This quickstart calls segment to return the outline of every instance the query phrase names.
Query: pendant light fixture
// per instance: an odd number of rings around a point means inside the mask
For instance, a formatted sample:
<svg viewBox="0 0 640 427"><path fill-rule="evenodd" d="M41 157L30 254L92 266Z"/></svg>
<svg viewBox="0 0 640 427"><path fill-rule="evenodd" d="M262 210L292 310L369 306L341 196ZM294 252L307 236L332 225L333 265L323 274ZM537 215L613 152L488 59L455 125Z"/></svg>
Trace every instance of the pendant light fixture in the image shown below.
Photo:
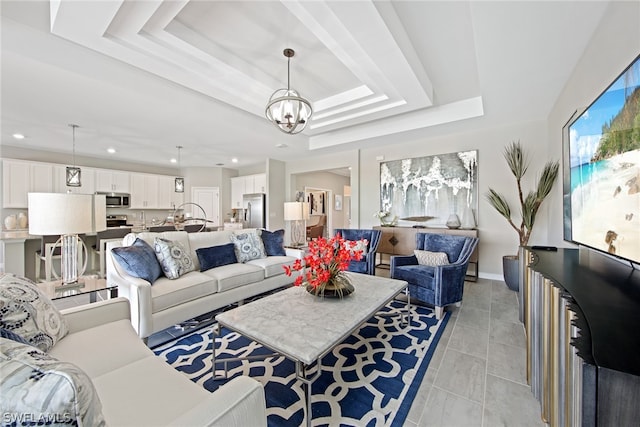
<svg viewBox="0 0 640 427"><path fill-rule="evenodd" d="M174 188L175 192L179 193L183 193L184 191L184 178L182 177L176 177L175 179ZM178 150L178 175L182 174L181 173L181 167L180 169L181 161L181 150L184 146L175 146Z"/></svg>
<svg viewBox="0 0 640 427"><path fill-rule="evenodd" d="M283 132L289 134L296 134L302 132L305 128L313 112L310 102L304 98L299 96L298 92L290 88L290 61L295 53L293 49L286 48L283 52L284 56L287 57L287 89L278 89L272 94L266 107L265 114L268 119Z"/></svg>
<svg viewBox="0 0 640 427"><path fill-rule="evenodd" d="M76 166L75 159L75 131L79 126L75 124L69 124L68 126L72 128L73 148L73 167L66 166L66 186L71 187L81 187L81 169Z"/></svg>

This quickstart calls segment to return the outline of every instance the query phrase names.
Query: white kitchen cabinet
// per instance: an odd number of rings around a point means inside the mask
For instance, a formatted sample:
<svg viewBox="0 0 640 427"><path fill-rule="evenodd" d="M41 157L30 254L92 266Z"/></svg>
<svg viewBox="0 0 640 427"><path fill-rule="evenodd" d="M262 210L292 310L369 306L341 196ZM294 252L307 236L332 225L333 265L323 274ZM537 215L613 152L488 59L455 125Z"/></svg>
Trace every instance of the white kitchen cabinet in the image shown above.
<svg viewBox="0 0 640 427"><path fill-rule="evenodd" d="M159 176L150 174L140 174L132 173L130 176L130 181L131 185L130 190L131 196L130 203L130 207L134 209L156 209L160 207L158 204L158 184Z"/></svg>
<svg viewBox="0 0 640 427"><path fill-rule="evenodd" d="M255 174L257 175L253 175L253 193L266 193L266 189L267 185L266 180L266 174Z"/></svg>
<svg viewBox="0 0 640 427"><path fill-rule="evenodd" d="M130 193L130 178L131 174L129 172L103 169L95 169L95 190L99 192L105 192Z"/></svg>
<svg viewBox="0 0 640 427"><path fill-rule="evenodd" d="M242 208L243 206L242 201L243 203L243 194L245 194L245 185L246 181L245 177L235 177L231 179L231 208Z"/></svg>
<svg viewBox="0 0 640 427"><path fill-rule="evenodd" d="M89 168L81 167L81 187L70 187L66 185L66 165L57 165L57 164L53 166L53 192L58 193L65 193L69 192L79 194L92 194L96 191L95 184L95 169Z"/></svg>
<svg viewBox="0 0 640 427"><path fill-rule="evenodd" d="M175 192L175 176L158 176L158 208L163 209L174 209L184 202L184 193L179 193Z"/></svg>
<svg viewBox="0 0 640 427"><path fill-rule="evenodd" d="M3 162L3 208L28 208L28 192L53 192L53 164L5 159Z"/></svg>
<svg viewBox="0 0 640 427"><path fill-rule="evenodd" d="M256 174L254 175L249 175L231 178L231 204L232 208L243 208L243 194L266 193L266 174Z"/></svg>
<svg viewBox="0 0 640 427"><path fill-rule="evenodd" d="M21 161L3 160L3 208L24 208L28 207L27 195L30 189L30 163Z"/></svg>

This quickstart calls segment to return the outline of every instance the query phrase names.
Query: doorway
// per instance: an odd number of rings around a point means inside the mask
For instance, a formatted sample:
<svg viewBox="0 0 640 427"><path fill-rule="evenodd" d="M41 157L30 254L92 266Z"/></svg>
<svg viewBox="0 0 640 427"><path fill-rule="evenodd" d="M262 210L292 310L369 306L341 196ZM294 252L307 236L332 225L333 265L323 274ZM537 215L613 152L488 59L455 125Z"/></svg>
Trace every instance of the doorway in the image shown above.
<svg viewBox="0 0 640 427"><path fill-rule="evenodd" d="M305 199L309 204L311 218L307 223L308 226L317 224L323 215L326 217L324 231L322 235L325 237L333 236L333 231L334 227L332 222L333 218L332 213L333 210L331 202L333 199L333 192L331 189L311 187L305 187Z"/></svg>
<svg viewBox="0 0 640 427"><path fill-rule="evenodd" d="M220 218L219 195L219 187L192 187L191 194L191 200L196 204L200 206L204 209L206 215L206 219L211 222L210 224L214 226L221 226ZM202 215L196 207L191 206L191 214L196 217Z"/></svg>

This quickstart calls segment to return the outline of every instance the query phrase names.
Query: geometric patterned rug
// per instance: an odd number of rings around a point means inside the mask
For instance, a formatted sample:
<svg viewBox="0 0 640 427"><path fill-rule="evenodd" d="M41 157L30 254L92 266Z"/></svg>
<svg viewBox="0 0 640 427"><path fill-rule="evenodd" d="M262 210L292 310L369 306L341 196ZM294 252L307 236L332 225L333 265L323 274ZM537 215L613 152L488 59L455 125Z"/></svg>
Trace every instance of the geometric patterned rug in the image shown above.
<svg viewBox="0 0 640 427"><path fill-rule="evenodd" d="M393 301L322 359L321 375L312 384L312 425L387 426L401 426L404 422L450 315L447 311L440 321L436 320L434 312L426 307L411 305L411 327L401 326L399 313L405 306L405 302ZM295 364L281 355L267 358L228 363L229 379L239 375L247 375L261 382L265 388L269 427L304 425L304 390L300 381L295 379ZM206 328L155 348L154 352L165 359L170 365L210 391L214 391L228 380L213 380L211 373L211 328ZM225 357L239 357L272 353L270 350L234 332L222 329L221 337L216 337L216 360L221 360ZM222 364L217 364L217 374L222 375ZM307 371L312 376L318 367L314 366Z"/></svg>

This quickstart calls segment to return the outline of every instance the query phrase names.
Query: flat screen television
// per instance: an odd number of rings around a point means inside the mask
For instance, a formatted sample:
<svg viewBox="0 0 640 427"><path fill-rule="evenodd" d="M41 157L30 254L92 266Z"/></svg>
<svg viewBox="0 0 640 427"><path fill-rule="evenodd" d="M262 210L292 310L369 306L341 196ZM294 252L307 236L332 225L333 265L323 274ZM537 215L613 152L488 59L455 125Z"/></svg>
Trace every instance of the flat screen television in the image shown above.
<svg viewBox="0 0 640 427"><path fill-rule="evenodd" d="M576 112L563 129L563 180L564 240L597 250L636 264L640 264L640 55L585 109Z"/></svg>

